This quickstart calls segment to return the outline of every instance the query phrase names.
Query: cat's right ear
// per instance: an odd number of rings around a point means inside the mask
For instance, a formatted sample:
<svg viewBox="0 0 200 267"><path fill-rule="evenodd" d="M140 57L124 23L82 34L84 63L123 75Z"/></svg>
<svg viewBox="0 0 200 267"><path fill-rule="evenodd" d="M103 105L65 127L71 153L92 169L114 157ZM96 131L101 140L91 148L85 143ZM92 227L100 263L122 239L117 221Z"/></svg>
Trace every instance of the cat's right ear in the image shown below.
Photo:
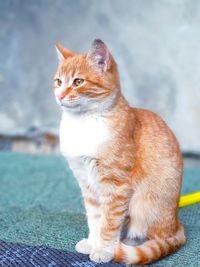
<svg viewBox="0 0 200 267"><path fill-rule="evenodd" d="M91 47L87 55L87 57L97 69L100 69L101 71L105 71L109 69L111 65L111 56L107 47L104 42L99 39L95 39L93 42Z"/></svg>
<svg viewBox="0 0 200 267"><path fill-rule="evenodd" d="M69 57L71 57L75 55L75 53L69 50L64 47L59 43L58 43L55 45L59 61L61 62L68 58Z"/></svg>

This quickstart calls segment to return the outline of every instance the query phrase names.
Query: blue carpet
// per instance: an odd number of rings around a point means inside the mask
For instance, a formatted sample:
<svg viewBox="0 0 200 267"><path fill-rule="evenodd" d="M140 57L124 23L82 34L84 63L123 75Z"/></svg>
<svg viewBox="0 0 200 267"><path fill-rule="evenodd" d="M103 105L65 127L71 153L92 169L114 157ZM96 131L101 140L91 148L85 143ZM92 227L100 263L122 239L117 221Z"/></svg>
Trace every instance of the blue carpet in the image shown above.
<svg viewBox="0 0 200 267"><path fill-rule="evenodd" d="M90 262L87 256L75 253L74 249L76 242L86 236L88 231L84 211L82 200L78 186L71 172L67 166L66 161L61 157L24 155L4 152L0 154L0 238L3 242L0 243L0 266L61 266L77 266L81 267L102 266L121 266L116 263L100 265ZM165 267L200 267L200 204L191 206L180 209L180 217L186 229L187 242L185 246L175 253L150 266ZM200 190L200 169L185 169L182 192L184 194ZM31 262L32 257L36 260Z"/></svg>

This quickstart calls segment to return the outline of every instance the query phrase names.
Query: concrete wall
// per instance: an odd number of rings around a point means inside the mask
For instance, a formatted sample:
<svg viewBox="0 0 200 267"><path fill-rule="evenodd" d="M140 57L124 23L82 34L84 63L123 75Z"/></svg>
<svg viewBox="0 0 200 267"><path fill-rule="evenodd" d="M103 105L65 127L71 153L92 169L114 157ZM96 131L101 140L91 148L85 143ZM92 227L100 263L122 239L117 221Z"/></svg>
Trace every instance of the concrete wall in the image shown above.
<svg viewBox="0 0 200 267"><path fill-rule="evenodd" d="M53 74L57 66L57 59L53 44L59 41L72 50L79 52L86 52L92 40L98 37L106 42L117 61L120 69L123 92L131 104L150 109L162 115L176 134L183 150L200 152L200 0L100 0L36 0L32 1L20 0L7 1L0 1L0 133L13 134L27 133L35 127L40 131L50 131L57 132L60 115L60 111L55 102L52 91L52 82Z"/></svg>

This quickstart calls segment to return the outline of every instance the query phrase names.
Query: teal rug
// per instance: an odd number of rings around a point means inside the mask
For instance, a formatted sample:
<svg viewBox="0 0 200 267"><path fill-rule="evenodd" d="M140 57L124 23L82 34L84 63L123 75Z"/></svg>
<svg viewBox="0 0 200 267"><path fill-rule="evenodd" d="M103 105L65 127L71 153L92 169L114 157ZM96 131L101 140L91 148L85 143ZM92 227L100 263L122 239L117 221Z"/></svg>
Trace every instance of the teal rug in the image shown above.
<svg viewBox="0 0 200 267"><path fill-rule="evenodd" d="M88 231L84 214L84 210L79 188L68 167L65 160L61 157L45 156L38 156L19 154L15 154L3 151L0 155L0 240L14 243L18 243L30 245L44 245L53 248L74 251L74 247L77 241L86 236ZM186 228L187 244L176 253L158 262L155 266L178 267L187 266L195 267L200 266L200 204L191 206L180 209L180 217ZM200 169L185 169L182 193L185 194L200 190Z"/></svg>

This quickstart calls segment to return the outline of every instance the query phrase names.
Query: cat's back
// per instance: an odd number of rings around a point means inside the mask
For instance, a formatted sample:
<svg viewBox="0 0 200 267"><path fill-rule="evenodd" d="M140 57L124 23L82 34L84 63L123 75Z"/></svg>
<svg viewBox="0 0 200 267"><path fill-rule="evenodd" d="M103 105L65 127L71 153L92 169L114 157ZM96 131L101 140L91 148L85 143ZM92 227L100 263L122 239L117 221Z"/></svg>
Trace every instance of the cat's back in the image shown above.
<svg viewBox="0 0 200 267"><path fill-rule="evenodd" d="M136 108L132 108L132 113L133 111L136 122L136 128L142 132L140 133L144 132L147 134L145 135L150 135L153 137L151 138L162 135L173 137L172 136L174 137L174 135L169 127L163 119L157 114L151 111L146 109Z"/></svg>
<svg viewBox="0 0 200 267"><path fill-rule="evenodd" d="M132 108L132 112L134 113L135 120L135 124L134 139L136 140L138 149L144 154L145 154L151 157L147 160L161 161L167 158L172 158L176 166L177 165L182 166L182 158L178 142L173 132L166 123L160 116L153 112L149 110L137 108ZM169 162L171 163L171 159Z"/></svg>

